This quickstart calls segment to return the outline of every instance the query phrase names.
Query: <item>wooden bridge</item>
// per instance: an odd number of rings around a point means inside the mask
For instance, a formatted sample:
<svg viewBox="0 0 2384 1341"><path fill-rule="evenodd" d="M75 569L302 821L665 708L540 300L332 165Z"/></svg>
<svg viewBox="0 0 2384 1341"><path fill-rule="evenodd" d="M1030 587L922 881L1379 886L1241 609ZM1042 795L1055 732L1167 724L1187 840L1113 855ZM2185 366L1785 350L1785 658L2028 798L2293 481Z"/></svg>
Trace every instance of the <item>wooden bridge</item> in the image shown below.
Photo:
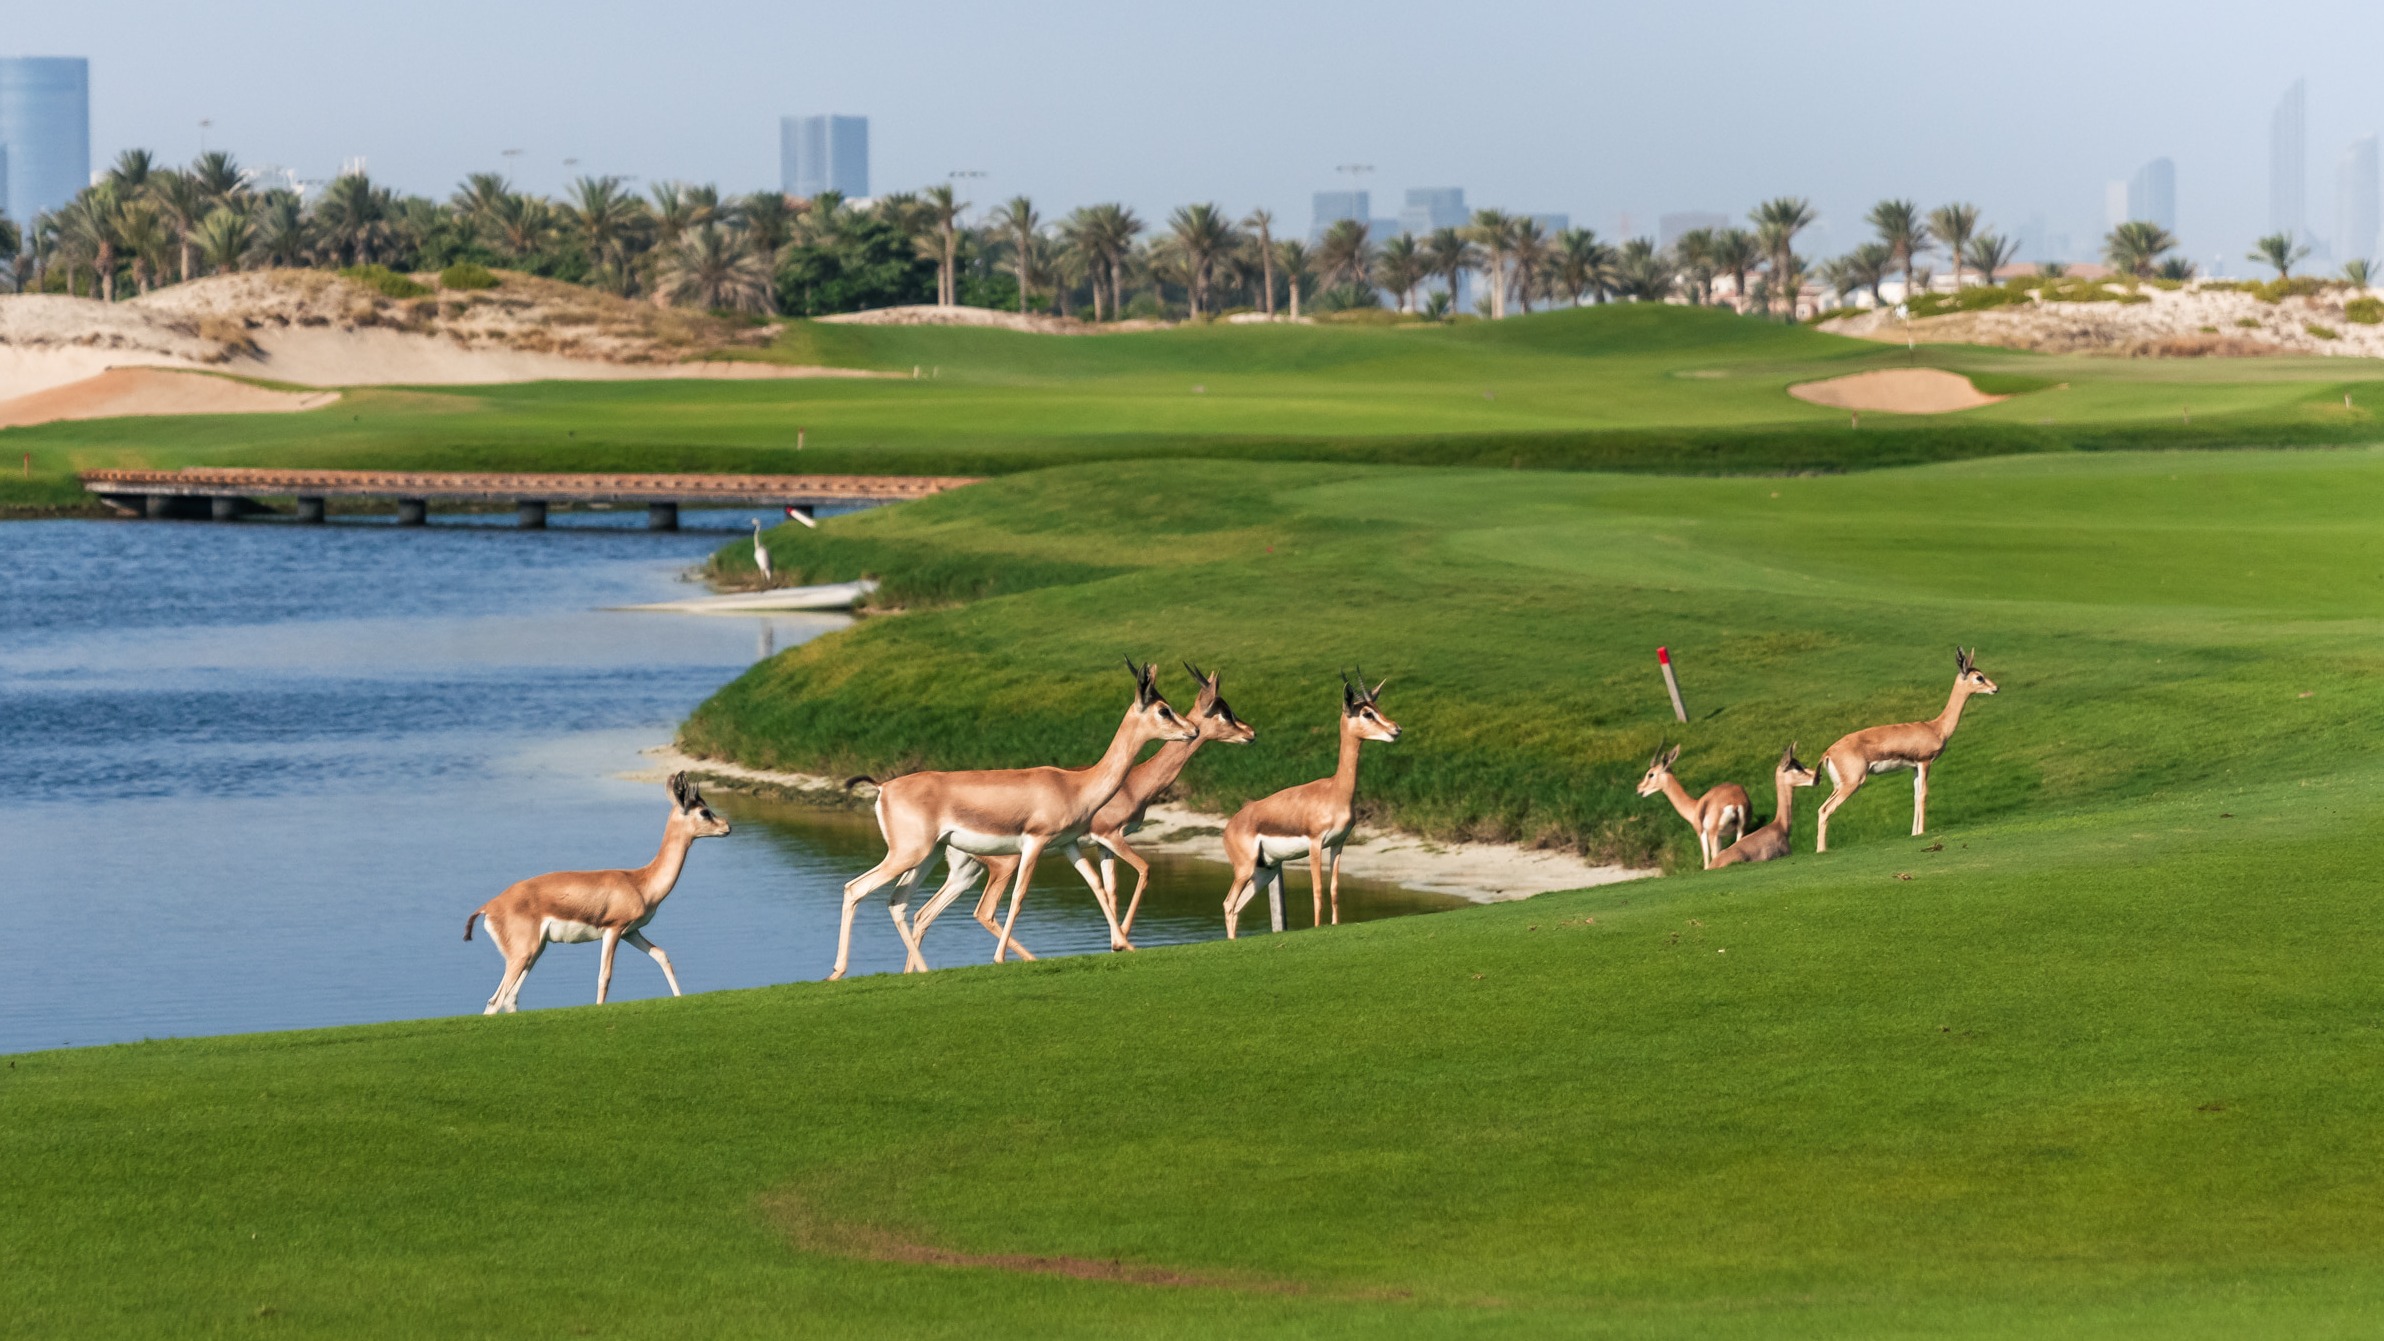
<svg viewBox="0 0 2384 1341"><path fill-rule="evenodd" d="M649 529L676 530L680 506L784 507L808 523L814 508L827 504L876 504L911 500L977 482L971 477L826 475L635 474L252 469L194 467L176 471L94 470L80 476L86 490L127 514L158 518L210 517L221 521L270 510L260 498L292 498L299 522L323 522L328 498L394 500L400 525L423 525L430 501L512 502L522 528L545 527L551 503L645 504Z"/></svg>

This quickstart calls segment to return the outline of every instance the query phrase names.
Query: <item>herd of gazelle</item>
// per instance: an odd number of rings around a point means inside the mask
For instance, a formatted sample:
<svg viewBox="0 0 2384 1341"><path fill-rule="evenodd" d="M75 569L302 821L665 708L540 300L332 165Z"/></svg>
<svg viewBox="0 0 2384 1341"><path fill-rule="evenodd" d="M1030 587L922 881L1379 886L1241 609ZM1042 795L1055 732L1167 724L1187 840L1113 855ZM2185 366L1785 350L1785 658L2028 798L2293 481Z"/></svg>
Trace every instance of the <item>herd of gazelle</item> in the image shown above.
<svg viewBox="0 0 2384 1341"><path fill-rule="evenodd" d="M995 938L994 960L1035 957L1015 937L1016 918L1041 854L1059 847L1086 883L1109 926L1112 950L1132 950L1129 937L1150 867L1128 844L1152 805L1205 742L1248 743L1256 734L1224 701L1217 676L1186 664L1198 690L1190 715L1178 714L1159 691L1155 666L1127 661L1136 693L1104 754L1089 767L916 772L882 784L873 807L888 852L883 860L845 886L833 980L848 970L854 914L869 893L892 884L888 910L905 950L904 972L928 970L920 942L936 917L985 877L974 918ZM641 934L675 884L693 840L730 831L683 772L668 779L673 804L655 860L636 870L557 872L518 882L471 914L465 928L484 918L507 967L485 1013L516 1010L522 980L550 942L602 941L597 1001L606 1000L615 949L622 940L655 959L676 996L680 990L667 955ZM1240 912L1259 891L1280 884L1286 864L1307 859L1316 925L1339 922L1340 857L1353 829L1362 743L1397 741L1402 729L1379 709L1380 682L1368 689L1361 675L1344 678L1337 767L1332 775L1248 802L1228 822L1223 836L1232 875L1223 904L1227 936L1238 936ZM1749 832L1750 800L1744 788L1725 782L1694 798L1671 771L1680 748L1659 749L1637 789L1641 797L1662 793L1696 832L1706 869L1788 856L1793 791L1815 783L1817 771L1797 761L1792 743L1775 766L1776 808L1772 821ZM1957 675L1946 708L1931 720L1869 727L1841 737L1822 757L1834 791L1820 809L1816 851L1826 851L1828 819L1871 775L1908 767L1915 771L1913 835L1924 832L1928 773L1953 734L1969 697L1998 689L1957 647ZM939 853L947 860L946 881L912 918L910 896ZM1121 916L1116 867L1121 860L1135 871L1135 888ZM1154 740L1162 747L1139 764L1135 757ZM1098 871L1082 849L1089 842L1100 854Z"/></svg>
<svg viewBox="0 0 2384 1341"><path fill-rule="evenodd" d="M1908 768L1915 772L1912 836L1924 834L1928 774L1957 728L1966 702L1975 694L1997 694L1997 685L1974 665L1974 650L1955 649L1957 673L1944 710L1931 720L1866 727L1841 737L1821 758L1834 788L1818 814L1815 852L1827 852L1829 819L1872 775ZM1797 761L1792 742L1775 765L1776 810L1771 822L1749 833L1743 830L1749 818L1748 792L1735 783L1721 783L1694 799L1672 771L1680 748L1658 749L1637 789L1641 797L1662 793L1696 832L1705 869L1788 856L1793 790L1816 783L1816 770ZM1733 841L1724 847L1721 833L1730 829Z"/></svg>

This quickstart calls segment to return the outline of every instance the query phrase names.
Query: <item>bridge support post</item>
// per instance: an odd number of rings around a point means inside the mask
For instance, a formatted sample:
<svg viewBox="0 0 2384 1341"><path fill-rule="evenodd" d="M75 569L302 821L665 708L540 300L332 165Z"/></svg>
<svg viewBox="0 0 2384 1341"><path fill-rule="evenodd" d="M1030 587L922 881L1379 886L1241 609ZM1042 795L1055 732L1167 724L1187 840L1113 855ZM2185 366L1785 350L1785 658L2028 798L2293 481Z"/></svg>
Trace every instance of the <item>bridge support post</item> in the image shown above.
<svg viewBox="0 0 2384 1341"><path fill-rule="evenodd" d="M420 499L400 499L397 524L401 526L423 526L427 524L427 501Z"/></svg>
<svg viewBox="0 0 2384 1341"><path fill-rule="evenodd" d="M143 505L144 516L148 519L156 520L170 518L174 499L170 495L152 493L144 496Z"/></svg>
<svg viewBox="0 0 2384 1341"><path fill-rule="evenodd" d="M218 496L210 498L210 519L216 521L237 521L243 514L246 500L235 497Z"/></svg>
<svg viewBox="0 0 2384 1341"><path fill-rule="evenodd" d="M651 531L675 531L679 529L679 505L675 502L657 502L648 504L646 528Z"/></svg>
<svg viewBox="0 0 2384 1341"><path fill-rule="evenodd" d="M323 524L326 520L326 500L321 497L302 497L297 498L296 522L307 524Z"/></svg>
<svg viewBox="0 0 2384 1341"><path fill-rule="evenodd" d="M520 500L517 506L517 526L521 529L545 529L548 524L549 503L542 500Z"/></svg>

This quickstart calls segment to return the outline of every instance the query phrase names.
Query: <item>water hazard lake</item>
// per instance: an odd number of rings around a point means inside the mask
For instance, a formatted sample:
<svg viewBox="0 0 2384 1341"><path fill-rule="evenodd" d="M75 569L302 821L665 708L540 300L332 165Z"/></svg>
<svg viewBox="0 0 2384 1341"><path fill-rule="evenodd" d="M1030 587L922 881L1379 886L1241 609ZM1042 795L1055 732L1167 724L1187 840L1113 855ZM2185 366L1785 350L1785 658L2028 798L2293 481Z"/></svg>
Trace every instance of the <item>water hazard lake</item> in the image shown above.
<svg viewBox="0 0 2384 1341"><path fill-rule="evenodd" d="M645 532L642 513L557 513L548 532L515 531L505 518L442 518L419 530L366 520L330 524L60 521L0 523L0 772L14 791L0 811L0 901L12 933L0 970L0 1052L171 1036L292 1028L478 1012L502 967L486 936L460 940L468 912L518 878L552 869L642 865L658 845L666 802L639 751L667 743L684 714L763 655L844 626L842 615L702 616L607 609L702 594L684 574L744 528L749 512L686 513L684 532ZM841 885L883 854L871 819L714 792L735 833L697 844L678 887L648 928L691 993L824 977L832 961ZM1160 858L1134 937L1144 947L1220 936L1225 867L1212 861ZM1108 952L1104 923L1075 875L1056 859L1045 861L1018 933L1038 954ZM593 1002L596 946L552 946L523 989L523 1009ZM962 903L927 938L929 961L940 966L989 960L992 943ZM899 969L900 947L876 897L856 917L855 973ZM1344 882L1344 917L1373 918L1451 906L1449 899ZM612 983L616 1000L668 994L657 967L625 950ZM1306 919L1305 884L1293 882L1293 924Z"/></svg>

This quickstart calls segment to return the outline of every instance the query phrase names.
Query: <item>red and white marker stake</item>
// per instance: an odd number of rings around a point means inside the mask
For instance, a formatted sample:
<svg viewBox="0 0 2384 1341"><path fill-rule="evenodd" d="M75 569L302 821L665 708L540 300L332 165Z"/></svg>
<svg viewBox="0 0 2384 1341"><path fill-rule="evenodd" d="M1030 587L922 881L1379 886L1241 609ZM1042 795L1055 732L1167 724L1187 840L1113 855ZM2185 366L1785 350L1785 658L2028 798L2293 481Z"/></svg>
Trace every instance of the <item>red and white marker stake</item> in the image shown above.
<svg viewBox="0 0 2384 1341"><path fill-rule="evenodd" d="M1675 672L1666 647L1659 646L1657 653L1663 676L1677 720L1685 724L1689 720L1677 682Z"/></svg>

